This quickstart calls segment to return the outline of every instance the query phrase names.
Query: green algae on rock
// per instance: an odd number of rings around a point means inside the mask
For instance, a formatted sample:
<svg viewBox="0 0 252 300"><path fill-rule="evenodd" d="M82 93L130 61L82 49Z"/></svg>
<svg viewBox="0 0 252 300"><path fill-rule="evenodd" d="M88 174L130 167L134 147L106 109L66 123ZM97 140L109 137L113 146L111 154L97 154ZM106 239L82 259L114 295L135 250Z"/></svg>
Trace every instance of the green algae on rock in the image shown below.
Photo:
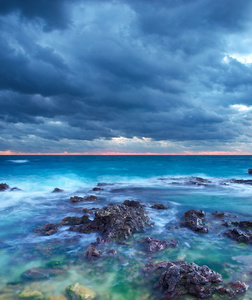
<svg viewBox="0 0 252 300"><path fill-rule="evenodd" d="M92 300L96 298L96 293L91 288L78 284L80 283L76 283L71 285L66 289L67 294L70 296L71 300Z"/></svg>
<svg viewBox="0 0 252 300"><path fill-rule="evenodd" d="M40 300L44 300L44 296L43 295L40 291L34 290L31 289L27 287L28 288L25 288L22 292L18 294L18 298L21 299Z"/></svg>

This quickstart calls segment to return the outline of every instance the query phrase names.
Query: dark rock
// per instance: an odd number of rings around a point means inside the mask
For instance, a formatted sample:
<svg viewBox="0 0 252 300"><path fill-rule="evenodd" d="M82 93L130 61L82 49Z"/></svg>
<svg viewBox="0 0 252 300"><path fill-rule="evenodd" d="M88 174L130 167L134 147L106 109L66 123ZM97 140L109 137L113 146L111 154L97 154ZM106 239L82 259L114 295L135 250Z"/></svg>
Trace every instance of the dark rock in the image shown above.
<svg viewBox="0 0 252 300"><path fill-rule="evenodd" d="M217 290L218 293L222 294L226 294L230 297L228 298L231 299L237 295L237 294L241 294L246 292L247 291L249 286L242 282L238 281L237 282L233 282L229 283L218 289Z"/></svg>
<svg viewBox="0 0 252 300"><path fill-rule="evenodd" d="M252 227L252 221L242 221L238 222L232 222L232 224L236 225L234 226L239 226L240 228L251 229Z"/></svg>
<svg viewBox="0 0 252 300"><path fill-rule="evenodd" d="M230 231L223 233L227 236L239 242L250 243L252 243L252 233L248 232L245 232L239 229L235 228L231 230L228 230Z"/></svg>
<svg viewBox="0 0 252 300"><path fill-rule="evenodd" d="M5 191L9 189L10 188L9 185L8 185L5 183L1 183L0 186L0 191Z"/></svg>
<svg viewBox="0 0 252 300"><path fill-rule="evenodd" d="M12 187L10 191L20 191L22 190L16 187L13 187L13 189Z"/></svg>
<svg viewBox="0 0 252 300"><path fill-rule="evenodd" d="M143 269L143 271L148 272L152 274L158 271L162 273L158 281L153 288L161 291L166 297L166 299L170 299L177 295L182 295L187 294L192 295L199 298L205 298L210 297L217 288L216 285L222 282L222 276L208 267L206 266L199 266L194 263L188 263L184 261L173 261L171 262L162 262L157 264L153 264L149 263L146 268Z"/></svg>
<svg viewBox="0 0 252 300"><path fill-rule="evenodd" d="M202 186L206 186L210 183L212 182L210 181L209 180L198 177L189 177L189 179L188 183L194 185Z"/></svg>
<svg viewBox="0 0 252 300"><path fill-rule="evenodd" d="M153 204L155 205L151 206L151 208L158 209L168 209L169 207L165 205L161 204Z"/></svg>
<svg viewBox="0 0 252 300"><path fill-rule="evenodd" d="M232 222L230 221L224 221L222 225L226 227L231 227L232 226Z"/></svg>
<svg viewBox="0 0 252 300"><path fill-rule="evenodd" d="M97 186L111 186L115 184L112 183L98 183Z"/></svg>
<svg viewBox="0 0 252 300"><path fill-rule="evenodd" d="M205 212L201 210L200 211L192 209L192 210L187 211L184 215L184 221L181 222L181 225L189 228L193 230L194 231L198 231L203 233L207 233L208 232L208 228L204 225L205 219Z"/></svg>
<svg viewBox="0 0 252 300"><path fill-rule="evenodd" d="M47 236L55 234L58 230L59 225L57 224L46 224L46 225L39 229L37 229L33 232L38 233L40 233L42 235Z"/></svg>
<svg viewBox="0 0 252 300"><path fill-rule="evenodd" d="M71 196L70 201L74 203L84 201L84 198L83 197L75 196L73 197L72 198Z"/></svg>
<svg viewBox="0 0 252 300"><path fill-rule="evenodd" d="M107 205L112 206L118 204L114 202L111 202Z"/></svg>
<svg viewBox="0 0 252 300"><path fill-rule="evenodd" d="M141 208L143 207L141 203L139 201L131 200L126 200L122 203L125 205L129 207L137 208Z"/></svg>
<svg viewBox="0 0 252 300"><path fill-rule="evenodd" d="M95 187L94 186L93 191L103 191L104 189L97 187Z"/></svg>
<svg viewBox="0 0 252 300"><path fill-rule="evenodd" d="M84 201L95 201L99 200L99 198L93 195L91 195L86 197L85 196Z"/></svg>
<svg viewBox="0 0 252 300"><path fill-rule="evenodd" d="M53 193L57 193L65 191L64 190L57 188L56 188L51 192Z"/></svg>
<svg viewBox="0 0 252 300"><path fill-rule="evenodd" d="M227 212L222 212L216 211L212 213L213 216L214 214L214 216L219 218L228 217L237 217L235 216L234 216L231 214Z"/></svg>
<svg viewBox="0 0 252 300"><path fill-rule="evenodd" d="M252 185L252 180L248 180L238 179L231 179L230 181L231 183L244 184Z"/></svg>
<svg viewBox="0 0 252 300"><path fill-rule="evenodd" d="M106 252L110 255L114 255L118 253L117 252L115 249L111 249Z"/></svg>
<svg viewBox="0 0 252 300"><path fill-rule="evenodd" d="M99 251L95 248L94 248L92 244L90 244L84 255L84 257L87 257L89 261L95 260L100 257L101 257L101 255L100 251Z"/></svg>
<svg viewBox="0 0 252 300"><path fill-rule="evenodd" d="M93 213L92 209L84 208L82 211L85 213Z"/></svg>
<svg viewBox="0 0 252 300"><path fill-rule="evenodd" d="M90 223L91 221L87 215L83 215L82 217L67 217L62 220L60 224L63 225L78 225Z"/></svg>
<svg viewBox="0 0 252 300"><path fill-rule="evenodd" d="M150 237L146 237L142 242L145 248L148 252L156 252L161 251L167 248L173 248L177 246L178 242L178 241L173 240L167 241L161 241L157 239Z"/></svg>
<svg viewBox="0 0 252 300"><path fill-rule="evenodd" d="M150 225L150 220L141 204L136 204L137 201L130 201L123 204L109 206L96 210L94 219L90 224L81 225L78 227L71 227L70 230L71 230L83 233L98 232L105 238L117 239L117 240L130 238L134 232L143 231L146 225Z"/></svg>
<svg viewBox="0 0 252 300"><path fill-rule="evenodd" d="M26 280L40 280L47 279L51 277L54 277L61 274L65 273L66 270L62 268L45 269L43 268L32 268L28 270L21 274L21 277Z"/></svg>
<svg viewBox="0 0 252 300"><path fill-rule="evenodd" d="M248 169L248 174L252 174L252 169Z"/></svg>

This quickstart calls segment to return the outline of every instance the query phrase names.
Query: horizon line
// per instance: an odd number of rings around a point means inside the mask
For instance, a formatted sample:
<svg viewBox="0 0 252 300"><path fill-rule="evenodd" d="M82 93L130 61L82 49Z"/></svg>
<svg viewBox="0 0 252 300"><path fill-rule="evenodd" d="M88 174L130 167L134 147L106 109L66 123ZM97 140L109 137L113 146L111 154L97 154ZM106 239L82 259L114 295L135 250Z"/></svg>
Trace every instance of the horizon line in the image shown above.
<svg viewBox="0 0 252 300"><path fill-rule="evenodd" d="M248 152L243 152L239 151L235 152L227 151L200 151L196 152L192 151L185 151L182 153L166 153L144 152L102 152L98 151L94 152L66 152L48 153L50 152L44 153L37 152L33 153L21 152L16 152L8 150L6 151L0 151L0 155L3 156L20 156L24 155L35 156L48 156L52 155L59 156L73 156L77 155L82 156L93 156L97 155L106 156L131 156L129 155L135 156L139 155L140 156L146 156L150 155L157 156L173 156L178 155L182 156L189 155L243 155L252 155L252 153Z"/></svg>

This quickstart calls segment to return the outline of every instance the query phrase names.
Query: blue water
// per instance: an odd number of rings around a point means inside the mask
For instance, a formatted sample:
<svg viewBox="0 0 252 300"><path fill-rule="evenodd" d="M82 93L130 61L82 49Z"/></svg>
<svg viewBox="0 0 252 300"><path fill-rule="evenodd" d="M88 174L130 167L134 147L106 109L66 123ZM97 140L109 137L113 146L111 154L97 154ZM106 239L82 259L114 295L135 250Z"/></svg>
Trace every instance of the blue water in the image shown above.
<svg viewBox="0 0 252 300"><path fill-rule="evenodd" d="M43 237L33 233L35 229L48 223L57 223L67 216L82 216L82 208L103 207L112 202L121 203L126 199L137 200L145 204L155 227L145 233L158 238L179 240L180 244L179 248L154 255L154 261L164 259L168 260L181 259L207 265L222 274L225 280L242 280L251 285L252 258L250 245L240 244L221 235L221 231L217 232L213 230L206 235L200 235L185 228L174 231L167 231L168 225L178 225L182 219L184 212L190 209L202 209L209 215L216 210L229 212L238 216L239 220L252 220L252 185L232 184L229 179L252 179L248 172L248 168L252 168L252 156L0 156L0 183L6 183L11 187L19 187L21 191L8 191L0 193L0 294L12 300L26 286L43 292L47 300L52 295L64 295L65 288L70 284L77 282L90 286L100 294L107 294L106 299L118 300L123 299L156 299L152 292L151 285L145 285L136 290L133 282L146 262L147 257L135 242L143 235L135 235L129 247L111 244L123 258L121 262L101 261L96 264L97 268L105 268L104 276L98 275L93 271L86 274L83 270L92 270L94 266L82 258L80 264L80 258L90 242L95 241L97 234L78 235L63 228L55 235ZM42 267L51 261L59 261L68 264L68 273L49 280L34 282L23 282L20 277L23 272L32 267ZM73 195L84 196L92 194L97 195L103 198L102 202L74 204L68 200ZM190 185L191 176L207 179L212 182L206 186ZM167 204L171 209L164 211L159 211L149 208L155 203ZM98 192L91 191L100 182L113 184L104 187L104 191ZM55 187L63 189L63 193L51 193ZM18 282L20 283L10 290L9 282ZM249 291L242 299L252 299Z"/></svg>

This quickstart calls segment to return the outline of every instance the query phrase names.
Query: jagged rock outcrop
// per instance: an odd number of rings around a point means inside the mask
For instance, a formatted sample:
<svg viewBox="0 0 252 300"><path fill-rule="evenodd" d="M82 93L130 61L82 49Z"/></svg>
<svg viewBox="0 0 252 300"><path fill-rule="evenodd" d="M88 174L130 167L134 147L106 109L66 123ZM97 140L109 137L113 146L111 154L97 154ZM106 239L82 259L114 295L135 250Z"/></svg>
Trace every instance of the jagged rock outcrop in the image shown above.
<svg viewBox="0 0 252 300"><path fill-rule="evenodd" d="M151 253L152 252L156 252L161 251L167 248L173 248L177 246L178 242L179 241L174 240L166 241L161 241L157 239L150 237L146 237L142 242L143 245L146 250Z"/></svg>
<svg viewBox="0 0 252 300"><path fill-rule="evenodd" d="M187 227L193 230L194 231L203 232L201 233L206 233L208 232L208 228L205 225L205 217L206 213L204 211L200 210L201 211L197 210L191 209L184 214L184 221L181 222L181 225L185 227Z"/></svg>

